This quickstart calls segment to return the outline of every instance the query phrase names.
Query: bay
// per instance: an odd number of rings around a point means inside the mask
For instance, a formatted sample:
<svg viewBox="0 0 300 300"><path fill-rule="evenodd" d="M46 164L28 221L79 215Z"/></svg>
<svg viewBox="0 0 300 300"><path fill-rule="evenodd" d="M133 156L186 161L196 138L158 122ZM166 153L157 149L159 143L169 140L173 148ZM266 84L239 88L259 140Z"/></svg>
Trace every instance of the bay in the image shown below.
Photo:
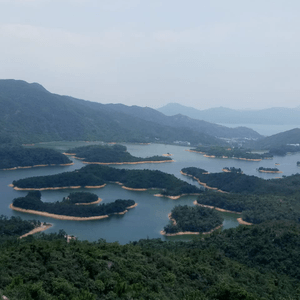
<svg viewBox="0 0 300 300"><path fill-rule="evenodd" d="M91 191L103 199L102 203L107 203L119 199L133 199L139 205L124 215L115 215L106 219L91 221L69 221L59 220L13 211L8 208L14 198L25 196L27 192L17 191L8 186L14 180L27 177L49 175L78 169L85 165L79 160L74 160L74 165L65 167L59 166L22 169L7 171L0 171L0 187L1 191L0 208L0 213L9 216L18 216L27 220L34 219L54 224L47 232L57 232L62 228L69 234L74 235L83 240L95 241L102 238L110 242L116 241L122 244L141 239L152 238L161 238L165 240L188 240L193 236L167 237L160 236L160 232L169 221L167 216L175 205L192 205L197 196L184 196L177 200L154 196L155 191L140 192L125 190L120 186L115 184L109 184L101 189L86 189L46 191L42 191L42 200L49 202L60 201L71 192L78 191ZM160 170L167 173L172 174L181 179L198 186L198 183L187 177L180 174L180 170L185 167L197 167L205 169L210 172L220 172L223 167L234 167L241 168L245 174L258 176L267 179L298 173L300 169L295 163L300 160L300 153L281 157L276 157L272 160L264 160L260 162L245 161L232 159L207 158L200 154L186 151L188 147L160 144L141 145L137 144L124 144L132 155L142 157L171 153L175 162L171 163L128 165L113 165L117 168ZM73 147L90 144L85 142L53 142L35 145L55 149L63 152ZM222 213L224 219L223 228L237 227L238 223L236 219L239 215L226 213ZM276 163L280 164L277 167L284 173L276 174L260 173L256 170L260 167L274 167Z"/></svg>

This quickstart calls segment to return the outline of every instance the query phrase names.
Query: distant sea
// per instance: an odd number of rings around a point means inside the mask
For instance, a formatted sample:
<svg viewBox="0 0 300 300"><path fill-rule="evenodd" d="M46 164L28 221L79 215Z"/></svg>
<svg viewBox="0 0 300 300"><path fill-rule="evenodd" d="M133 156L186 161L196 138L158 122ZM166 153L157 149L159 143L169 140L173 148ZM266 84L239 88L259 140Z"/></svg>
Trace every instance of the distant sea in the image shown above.
<svg viewBox="0 0 300 300"><path fill-rule="evenodd" d="M290 130L296 128L300 128L300 125L275 125L255 124L231 124L219 123L217 124L232 128L239 127L241 126L250 128L254 130L260 134L264 136L268 136L276 134L282 132Z"/></svg>

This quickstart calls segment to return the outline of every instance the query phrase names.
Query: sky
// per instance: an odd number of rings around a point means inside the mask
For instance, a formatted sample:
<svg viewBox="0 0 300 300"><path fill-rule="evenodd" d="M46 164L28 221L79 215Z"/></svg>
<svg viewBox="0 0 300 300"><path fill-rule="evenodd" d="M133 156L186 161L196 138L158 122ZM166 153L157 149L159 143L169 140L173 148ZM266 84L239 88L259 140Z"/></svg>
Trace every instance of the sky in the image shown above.
<svg viewBox="0 0 300 300"><path fill-rule="evenodd" d="M300 17L300 0L253 0L249 1L235 0L42 0L0 0L0 79L18 79L42 84L50 92L102 103L119 103L157 108L171 102L202 109L220 106L241 109L259 109L271 107L295 107L300 105Z"/></svg>

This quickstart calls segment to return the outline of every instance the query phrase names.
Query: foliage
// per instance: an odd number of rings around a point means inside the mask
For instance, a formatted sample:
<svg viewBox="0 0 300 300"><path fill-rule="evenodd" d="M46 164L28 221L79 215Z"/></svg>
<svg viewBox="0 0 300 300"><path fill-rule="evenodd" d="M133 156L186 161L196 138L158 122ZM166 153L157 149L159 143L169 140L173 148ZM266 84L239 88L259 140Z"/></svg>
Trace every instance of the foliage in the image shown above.
<svg viewBox="0 0 300 300"><path fill-rule="evenodd" d="M40 148L28 148L20 146L14 146L2 145L0 148L0 155L1 159L0 164L0 169L12 168L20 166L22 167L26 166L43 165L60 164L64 164L71 163L71 161L68 157L64 155L59 152L52 149Z"/></svg>
<svg viewBox="0 0 300 300"><path fill-rule="evenodd" d="M270 154L265 153L261 154L255 153L251 153L249 149L237 148L232 148L216 146L199 146L196 148L191 150L203 153L210 156L221 157L237 158L244 159L262 159L271 158L274 157Z"/></svg>
<svg viewBox="0 0 300 300"><path fill-rule="evenodd" d="M254 195L236 194L232 193L228 194L208 191L198 196L197 203L217 207L223 209L242 213L242 219L248 222L256 224L272 220L290 220L298 222L300 219L300 204L298 200L299 195L284 197L286 196L266 195Z"/></svg>
<svg viewBox="0 0 300 300"><path fill-rule="evenodd" d="M208 232L213 229L222 224L223 219L217 211L207 208L197 206L191 207L186 205L181 207L180 205L174 207L171 212L171 218L175 220L175 224L171 219L170 224L164 227L164 231L168 233L187 232L185 231L194 232Z"/></svg>
<svg viewBox="0 0 300 300"><path fill-rule="evenodd" d="M63 199L64 202L68 201L73 204L80 203L89 203L94 202L98 200L98 196L95 194L88 192L73 192L69 194L68 197Z"/></svg>
<svg viewBox="0 0 300 300"><path fill-rule="evenodd" d="M88 217L108 215L116 213L124 212L128 207L134 205L136 201L130 200L115 200L114 202L96 205L88 205L86 206L76 205L71 201L67 200L60 202L58 201L53 203L41 201L41 196L40 192L29 192L25 197L21 197L13 199L13 205L19 208L38 211L45 212L53 214L69 216L80 217Z"/></svg>
<svg viewBox="0 0 300 300"><path fill-rule="evenodd" d="M222 169L225 170L228 172L239 173L243 173L241 169L242 168L229 167L231 168L225 167Z"/></svg>
<svg viewBox="0 0 300 300"><path fill-rule="evenodd" d="M20 236L30 231L36 227L40 225L40 222L35 220L31 220L29 221L23 220L19 217L11 216L13 217L8 218L4 215L0 215L0 237L7 236Z"/></svg>
<svg viewBox="0 0 300 300"><path fill-rule="evenodd" d="M13 185L20 188L36 188L38 189L48 187L80 186L96 186L111 182L122 182L126 187L133 188L156 188L162 190L162 194L174 196L176 195L196 193L200 193L203 191L197 187L177 178L173 175L156 170L140 170L116 169L111 167L98 165L88 165L76 171L62 173L54 175L33 177L13 181Z"/></svg>
<svg viewBox="0 0 300 300"><path fill-rule="evenodd" d="M171 158L162 156L155 156L143 158L139 157L132 156L127 150L126 146L120 145L90 145L92 146L87 146L74 148L67 151L67 153L75 153L76 157L83 158L85 162L99 162L103 163L124 162L130 162L151 161L161 161L172 160Z"/></svg>
<svg viewBox="0 0 300 300"><path fill-rule="evenodd" d="M258 170L259 171L275 172L279 172L279 169L277 168L271 168L259 167Z"/></svg>
<svg viewBox="0 0 300 300"><path fill-rule="evenodd" d="M237 173L226 173L222 172L218 173L211 173L207 174L204 172L205 170L194 167L190 167L188 168L183 168L182 172L195 177L208 186L217 188L224 191L233 193L250 194L263 195L261 194L283 195L281 196L291 195L299 191L300 185L300 174L290 175L292 176L286 176L280 179L271 179L267 180L253 176Z"/></svg>
<svg viewBox="0 0 300 300"><path fill-rule="evenodd" d="M273 147L269 149L269 153L274 156L276 155L279 156L283 156L287 154L288 153L293 153L300 152L300 146L286 145L281 145L277 147Z"/></svg>
<svg viewBox="0 0 300 300"><path fill-rule="evenodd" d="M288 299L297 299L299 291L299 256L300 245L299 240L300 229L298 225L283 222L260 225L249 228L241 227L213 234L203 239L196 239L190 242L164 242L159 239L153 240L143 240L125 245L114 243L107 243L102 239L92 243L85 241L73 240L68 243L63 237L64 233L47 235L43 234L0 244L0 289L10 300L37 299L105 299L145 299L152 300L183 299L222 300L241 299L245 300Z"/></svg>

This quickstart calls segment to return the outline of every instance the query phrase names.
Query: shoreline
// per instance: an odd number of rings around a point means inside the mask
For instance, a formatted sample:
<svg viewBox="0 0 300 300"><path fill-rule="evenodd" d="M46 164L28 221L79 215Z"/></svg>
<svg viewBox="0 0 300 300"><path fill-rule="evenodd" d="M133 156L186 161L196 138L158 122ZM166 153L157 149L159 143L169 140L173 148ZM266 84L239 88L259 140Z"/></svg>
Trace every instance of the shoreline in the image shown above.
<svg viewBox="0 0 300 300"><path fill-rule="evenodd" d="M21 239L30 235L32 235L36 233L44 231L48 229L54 225L50 223L45 223L47 224L43 225L42 224L38 227L35 228L19 237Z"/></svg>
<svg viewBox="0 0 300 300"><path fill-rule="evenodd" d="M198 206L205 207L212 209L214 209L221 212L226 212L236 214L242 214L241 212L237 212L224 209L218 207L212 206L201 204L198 203L196 199L193 203L193 204Z"/></svg>
<svg viewBox="0 0 300 300"><path fill-rule="evenodd" d="M226 194L230 193L219 189L215 187L213 187L207 186L207 184L202 182L196 177L192 175L185 173L181 171L180 172L181 174L187 176L191 177L196 180L199 184L208 189L214 190L218 192L224 193L228 193ZM205 173L208 174L210 173Z"/></svg>
<svg viewBox="0 0 300 300"><path fill-rule="evenodd" d="M179 199L180 197L187 196L198 196L202 194L194 193L192 194L183 194L175 196L172 196L160 194L155 194L152 196L159 197L165 197L170 199L175 200Z"/></svg>
<svg viewBox="0 0 300 300"><path fill-rule="evenodd" d="M107 165L121 165L128 164L132 165L137 164L156 163L162 163L175 162L175 160L164 160L160 161L147 161L129 162L110 162L106 163L102 162L88 162L82 161L82 163L86 164L90 164ZM80 159L82 158L73 157L76 159Z"/></svg>
<svg viewBox="0 0 300 300"><path fill-rule="evenodd" d="M21 191L37 191L52 190L69 189L89 188L102 188L106 186L106 184L105 184L98 186L75 186L59 187L55 187L37 188L21 188L14 186L11 183L9 186L16 190Z"/></svg>
<svg viewBox="0 0 300 300"><path fill-rule="evenodd" d="M75 203L75 205L91 205L100 203L102 200L101 198L98 198L98 200L93 202L87 203Z"/></svg>
<svg viewBox="0 0 300 300"><path fill-rule="evenodd" d="M29 166L20 166L9 168L5 168L0 170L6 171L9 170L26 169L38 167L42 167L57 166L67 166L74 165L74 162L70 162L72 163L62 164L44 164Z"/></svg>
<svg viewBox="0 0 300 300"><path fill-rule="evenodd" d="M253 225L253 223L250 223L245 221L241 218L237 218L238 223L242 225Z"/></svg>
<svg viewBox="0 0 300 300"><path fill-rule="evenodd" d="M111 215L107 215L88 217L79 217L62 215L54 214L40 211L24 209L13 206L12 202L9 207L11 209L17 211L31 214L40 215L46 217L48 217L61 220L80 221L84 221L97 220L107 218ZM134 203L136 204L129 207L128 206L124 212L117 213L113 213L116 214L124 214L129 211L127 210L137 206L137 203Z"/></svg>
<svg viewBox="0 0 300 300"><path fill-rule="evenodd" d="M189 235L198 235L202 234L205 235L210 234L215 231L221 228L222 228L223 224L220 225L207 232L191 232L187 231L185 232L169 233L164 232L166 231L161 230L160 233L161 235L168 236L172 236Z"/></svg>
<svg viewBox="0 0 300 300"><path fill-rule="evenodd" d="M263 173L284 173L281 171L274 171L262 170L258 170L258 172Z"/></svg>

